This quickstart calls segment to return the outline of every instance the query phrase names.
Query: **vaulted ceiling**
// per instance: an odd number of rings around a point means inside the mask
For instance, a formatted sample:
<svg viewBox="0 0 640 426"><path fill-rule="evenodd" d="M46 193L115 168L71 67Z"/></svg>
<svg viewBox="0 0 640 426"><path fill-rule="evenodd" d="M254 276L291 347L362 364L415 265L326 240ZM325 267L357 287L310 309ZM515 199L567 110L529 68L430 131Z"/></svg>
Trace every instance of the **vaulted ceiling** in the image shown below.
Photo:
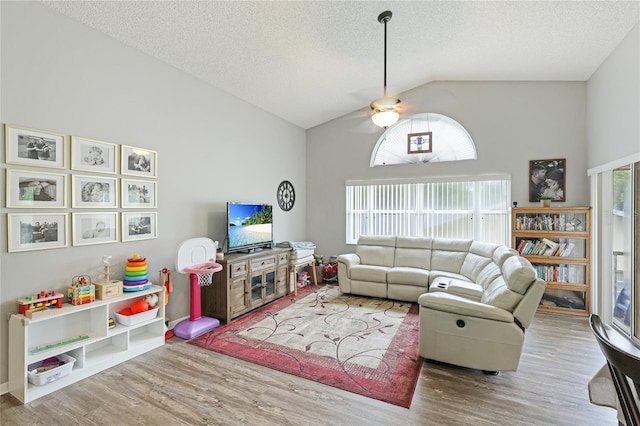
<svg viewBox="0 0 640 426"><path fill-rule="evenodd" d="M305 129L368 106L371 101L382 96L384 28L376 19L382 11L391 10L394 16L387 25L388 34L387 75L389 94L398 94L432 81L586 81L640 19L640 1L283 1L42 1L45 5L242 99Z"/></svg>

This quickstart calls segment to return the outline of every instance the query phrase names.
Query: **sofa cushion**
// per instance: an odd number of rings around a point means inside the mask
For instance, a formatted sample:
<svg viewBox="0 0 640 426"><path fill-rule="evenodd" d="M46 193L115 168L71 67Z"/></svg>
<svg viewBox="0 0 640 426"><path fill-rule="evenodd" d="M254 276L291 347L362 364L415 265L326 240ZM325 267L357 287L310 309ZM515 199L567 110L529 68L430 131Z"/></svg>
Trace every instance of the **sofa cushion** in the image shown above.
<svg viewBox="0 0 640 426"><path fill-rule="evenodd" d="M480 302L512 312L522 298L522 295L510 290L507 286L503 277L501 276L492 281L484 291Z"/></svg>
<svg viewBox="0 0 640 426"><path fill-rule="evenodd" d="M428 237L397 237L394 266L401 267L408 267L419 268L427 270L431 269L431 256L432 238Z"/></svg>
<svg viewBox="0 0 640 426"><path fill-rule="evenodd" d="M438 311L455 313L457 315L474 317L513 323L513 316L510 312L480 303L467 300L461 297L445 293L429 293L421 295L418 299L418 302L423 309L430 309Z"/></svg>
<svg viewBox="0 0 640 426"><path fill-rule="evenodd" d="M450 239L433 238L431 264L443 271L459 273L466 257L472 242L472 240Z"/></svg>
<svg viewBox="0 0 640 426"><path fill-rule="evenodd" d="M479 275L488 264L493 263L490 257L489 258L473 253L468 253L463 264L461 268L460 273L468 278L475 282Z"/></svg>
<svg viewBox="0 0 640 426"><path fill-rule="evenodd" d="M478 275L474 281L485 289L491 284L494 280L502 275L502 273L498 265L492 261L486 265Z"/></svg>
<svg viewBox="0 0 640 426"><path fill-rule="evenodd" d="M387 271L387 282L390 284L399 284L424 287L426 293L429 286L429 271L424 269L405 267L393 267Z"/></svg>
<svg viewBox="0 0 640 426"><path fill-rule="evenodd" d="M442 277L452 279L450 278L464 280L468 280L468 278L461 274L457 273L450 272L437 270L431 270L429 276L430 274L430 285L434 285L433 284L437 279Z"/></svg>
<svg viewBox="0 0 640 426"><path fill-rule="evenodd" d="M519 254L516 250L506 246L499 246L495 251L493 255L493 259L496 264L501 267L506 259L512 256L516 256Z"/></svg>
<svg viewBox="0 0 640 426"><path fill-rule="evenodd" d="M351 268L350 275L352 280L375 282L382 283L386 283L388 267L371 265L361 265L355 265Z"/></svg>
<svg viewBox="0 0 640 426"><path fill-rule="evenodd" d="M502 267L502 273L509 289L520 294L524 294L537 277L536 271L531 264L526 258L519 256L513 256L506 259Z"/></svg>
<svg viewBox="0 0 640 426"><path fill-rule="evenodd" d="M380 236L363 236L359 238L358 244L356 250L356 254L361 258L361 264L383 266L389 267L393 266L395 251L396 237Z"/></svg>

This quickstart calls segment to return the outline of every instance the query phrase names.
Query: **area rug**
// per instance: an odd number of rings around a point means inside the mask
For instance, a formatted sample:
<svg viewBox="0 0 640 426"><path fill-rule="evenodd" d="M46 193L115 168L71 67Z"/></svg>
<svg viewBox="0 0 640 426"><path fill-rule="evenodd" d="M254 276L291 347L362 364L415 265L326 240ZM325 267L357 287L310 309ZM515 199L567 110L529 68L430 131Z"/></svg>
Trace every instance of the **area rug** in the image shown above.
<svg viewBox="0 0 640 426"><path fill-rule="evenodd" d="M298 291L298 296L286 296L214 330L192 339L188 343L223 354L406 408L410 406L422 363L418 350L418 304L341 294L338 286L306 286Z"/></svg>

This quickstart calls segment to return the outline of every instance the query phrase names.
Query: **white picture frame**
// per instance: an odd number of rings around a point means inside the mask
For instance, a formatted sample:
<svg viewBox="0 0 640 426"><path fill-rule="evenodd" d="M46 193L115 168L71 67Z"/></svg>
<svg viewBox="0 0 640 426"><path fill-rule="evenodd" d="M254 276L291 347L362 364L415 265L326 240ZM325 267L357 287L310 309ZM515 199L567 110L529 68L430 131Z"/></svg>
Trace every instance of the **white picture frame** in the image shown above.
<svg viewBox="0 0 640 426"><path fill-rule="evenodd" d="M72 175L72 208L116 208L118 197L118 187L116 178L107 177L95 175Z"/></svg>
<svg viewBox="0 0 640 426"><path fill-rule="evenodd" d="M157 185L156 181L124 179L121 179L121 208L157 208Z"/></svg>
<svg viewBox="0 0 640 426"><path fill-rule="evenodd" d="M119 242L119 217L117 212L81 213L74 212L72 215L72 246L88 245Z"/></svg>
<svg viewBox="0 0 640 426"><path fill-rule="evenodd" d="M116 144L102 141L75 136L71 136L71 169L76 170L87 171L99 173L113 174L117 173L117 168L119 151Z"/></svg>
<svg viewBox="0 0 640 426"><path fill-rule="evenodd" d="M6 169L6 204L7 208L65 208L67 205L67 174L49 173L27 170Z"/></svg>
<svg viewBox="0 0 640 426"><path fill-rule="evenodd" d="M136 147L125 145L121 145L121 174L126 175L132 175L149 178L156 178L157 174L157 152L143 148Z"/></svg>
<svg viewBox="0 0 640 426"><path fill-rule="evenodd" d="M122 242L137 241L157 238L157 212L122 212L121 226L122 228Z"/></svg>
<svg viewBox="0 0 640 426"><path fill-rule="evenodd" d="M41 213L37 214L23 213L11 213L7 215L7 222L8 252L15 252L37 250L60 248L68 246L68 213Z"/></svg>
<svg viewBox="0 0 640 426"><path fill-rule="evenodd" d="M62 134L48 131L16 126L5 124L5 132L6 162L10 164L20 164L39 167L66 168L66 149L68 136Z"/></svg>

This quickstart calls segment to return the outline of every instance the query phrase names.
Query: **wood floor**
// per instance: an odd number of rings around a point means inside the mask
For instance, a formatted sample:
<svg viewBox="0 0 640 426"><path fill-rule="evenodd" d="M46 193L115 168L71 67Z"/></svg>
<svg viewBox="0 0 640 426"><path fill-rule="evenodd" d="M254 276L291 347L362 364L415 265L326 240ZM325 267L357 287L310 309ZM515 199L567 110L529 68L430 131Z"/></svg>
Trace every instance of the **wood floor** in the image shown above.
<svg viewBox="0 0 640 426"><path fill-rule="evenodd" d="M0 424L5 425L373 425L599 425L617 425L615 410L589 404L587 382L605 362L590 331L586 318L539 312L528 332L519 371L490 376L477 371L431 362L424 362L411 408L406 409L237 360L186 344L178 338L171 339L167 345L25 405L6 393L0 397Z"/></svg>

